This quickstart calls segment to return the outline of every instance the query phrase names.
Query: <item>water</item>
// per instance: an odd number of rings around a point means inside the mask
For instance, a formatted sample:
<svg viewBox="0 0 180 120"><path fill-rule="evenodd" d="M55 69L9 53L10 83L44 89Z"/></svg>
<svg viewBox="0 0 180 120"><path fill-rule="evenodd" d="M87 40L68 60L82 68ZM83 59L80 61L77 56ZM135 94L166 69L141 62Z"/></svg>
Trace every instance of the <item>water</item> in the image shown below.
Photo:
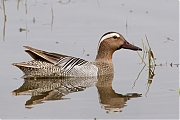
<svg viewBox="0 0 180 120"><path fill-rule="evenodd" d="M121 0L108 1L72 0L66 4L59 3L58 1L38 0L23 0L18 3L17 1L5 1L7 19L4 23L3 12L3 7L1 3L0 7L0 16L2 16L0 20L0 26L1 30L0 39L1 72L0 89L1 93L0 112L0 118L14 118L18 119L45 118L53 119L60 118L76 118L91 119L98 118L119 119L132 118L136 119L145 118L153 119L178 118L179 114L178 76L179 74L177 65L173 65L179 63L178 56L178 1L161 0L159 1L147 1L139 0L138 2ZM121 50L116 52L113 56L113 61L115 69L114 77L107 77L107 81L92 79L86 80L89 84L83 84L82 79L72 80L84 87L76 89L80 92L75 91L62 96L54 96L57 100L52 100L52 95L45 100L38 98L39 101L27 106L27 101L36 98L31 97L32 91L23 93L18 95L13 92L21 86L26 83L22 77L23 73L18 69L10 64L12 63L31 60L30 56L24 52L22 46L26 45L43 50L60 53L82 58L90 61L94 60L97 50L97 45L100 38L104 33L110 31L115 31L120 32L131 44L132 42L137 46L142 47L142 38L146 44L145 35L147 36L151 47L156 59L155 75L151 84L147 84L148 80L148 65L144 68L136 82L135 81L143 66L141 59L136 52L128 50ZM56 85L64 83L60 80L52 79L48 84L52 83ZM46 86L47 80L37 80L32 82L33 85L40 81L40 85L44 81ZM57 95L55 90L49 93L47 89L42 90L47 90L46 94ZM36 95L40 91L35 91L32 95ZM109 106L115 108L109 110ZM27 29L27 31L21 31L19 30Z"/></svg>

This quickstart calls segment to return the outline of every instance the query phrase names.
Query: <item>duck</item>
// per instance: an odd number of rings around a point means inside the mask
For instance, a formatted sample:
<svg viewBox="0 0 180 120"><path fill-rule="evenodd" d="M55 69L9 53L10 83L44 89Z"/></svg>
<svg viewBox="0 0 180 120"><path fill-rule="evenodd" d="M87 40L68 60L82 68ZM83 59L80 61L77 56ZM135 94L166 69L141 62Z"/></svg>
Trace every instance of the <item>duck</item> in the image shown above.
<svg viewBox="0 0 180 120"><path fill-rule="evenodd" d="M95 77L114 73L114 68L112 60L113 54L116 51L123 49L127 49L135 51L142 51L142 49L134 45L129 43L120 33L116 32L106 32L100 39L98 44L98 48L96 57L94 61L90 62L81 58L65 55L51 52L47 52L43 50L36 49L28 46L22 46L26 49L25 52L27 52L33 59L33 60L25 62L16 63L12 63L12 65L17 67L24 72L25 76L28 77Z"/></svg>

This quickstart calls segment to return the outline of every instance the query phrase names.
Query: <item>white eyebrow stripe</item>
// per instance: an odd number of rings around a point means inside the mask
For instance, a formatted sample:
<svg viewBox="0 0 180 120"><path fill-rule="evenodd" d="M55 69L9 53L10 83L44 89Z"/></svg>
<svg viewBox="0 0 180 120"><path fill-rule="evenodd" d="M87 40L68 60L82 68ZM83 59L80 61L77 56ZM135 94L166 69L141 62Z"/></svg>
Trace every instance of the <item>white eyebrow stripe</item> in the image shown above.
<svg viewBox="0 0 180 120"><path fill-rule="evenodd" d="M109 34L108 34L102 37L100 41L99 40L98 48L99 50L100 43L104 40L108 38L110 38L114 36L120 37L121 36L117 33L111 33Z"/></svg>

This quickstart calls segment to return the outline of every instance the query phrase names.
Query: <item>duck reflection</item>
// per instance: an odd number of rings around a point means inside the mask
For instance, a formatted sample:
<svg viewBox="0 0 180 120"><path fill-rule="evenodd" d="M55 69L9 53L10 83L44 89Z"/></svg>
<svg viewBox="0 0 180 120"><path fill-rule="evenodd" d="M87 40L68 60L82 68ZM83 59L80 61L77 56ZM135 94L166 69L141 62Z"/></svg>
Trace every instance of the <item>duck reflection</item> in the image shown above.
<svg viewBox="0 0 180 120"><path fill-rule="evenodd" d="M129 98L141 97L141 94L135 93L129 93L124 95L122 94L116 93L112 88L113 74L109 74L111 75L100 76L97 78L98 77L78 78L35 78L37 79L31 78L24 78L24 82L22 86L12 92L12 95L16 96L23 95L31 95L30 99L26 101L25 106L28 108L33 105L43 103L43 101L50 100L62 100L71 99L69 98L64 98L67 94L76 92L83 91L87 88L91 87L96 86L99 96L99 101L103 109L107 110L107 113L121 112L121 108L125 107L127 101L131 99Z"/></svg>
<svg viewBox="0 0 180 120"><path fill-rule="evenodd" d="M113 90L112 86L113 74L109 75L103 76L98 77L98 81L96 85L96 86L98 90L99 96L99 100L102 108L106 110L107 113L122 112L121 108L125 107L126 106L126 102L129 100L131 99L129 98L141 97L142 94L134 93L128 93L124 95L122 94L117 93Z"/></svg>
<svg viewBox="0 0 180 120"><path fill-rule="evenodd" d="M95 85L97 81L97 78L93 77L89 78L36 78L38 79L30 78L24 78L24 82L22 86L12 92L12 95L16 96L21 95L29 95L33 96L28 100L25 105L27 106L36 104L41 103L45 100L61 100L68 99L63 97L70 93L82 91L87 88Z"/></svg>

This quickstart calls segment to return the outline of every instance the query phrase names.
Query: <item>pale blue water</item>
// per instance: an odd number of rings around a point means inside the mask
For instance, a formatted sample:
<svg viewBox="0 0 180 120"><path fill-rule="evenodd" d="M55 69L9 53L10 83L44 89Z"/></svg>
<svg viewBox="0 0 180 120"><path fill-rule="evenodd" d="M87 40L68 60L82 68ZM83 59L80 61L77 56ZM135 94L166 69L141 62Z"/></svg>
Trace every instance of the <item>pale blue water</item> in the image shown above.
<svg viewBox="0 0 180 120"><path fill-rule="evenodd" d="M17 10L18 1L5 1L7 21L4 25L2 4L0 4L0 16L2 16L0 20L0 54L1 58L0 63L1 68L0 73L1 77L0 82L0 118L4 118L29 119L33 118L40 119L76 118L89 119L99 118L104 119L142 119L166 119L174 119L179 117L179 100L178 89L179 69L176 65L170 66L170 64L179 64L178 49L179 42L178 33L178 1L163 0L153 1L146 1L140 0L136 1L116 0L111 1L105 0L97 0L93 1L87 0L72 0L67 4L62 4L55 0L27 0L27 15L26 12L26 0L19 2L19 10ZM136 83L134 88L132 88L135 80L144 64L138 64L142 61L136 52L127 50L121 50L116 52L113 57L115 72L111 87L110 83L105 82L104 88L93 86L87 88L83 91L71 93L62 97L68 99L40 101L44 103L31 105L29 110L25 105L31 97L30 93L25 93L18 96L13 96L11 92L21 86L25 81L20 77L24 75L19 69L11 65L11 63L31 60L30 56L24 52L22 46L26 45L48 51L60 53L82 58L92 62L96 55L97 45L100 38L104 33L110 31L115 31L120 32L131 44L132 42L137 46L142 47L142 39L145 40L145 35L147 36L156 59L156 64L163 65L155 67L155 75L148 92L147 91L148 67L146 66ZM115 110L120 112L112 113L112 109L108 110L103 107L104 103L109 104L122 103L114 106L116 106ZM135 93L142 94L142 97L138 97L127 99L119 96L124 95L128 93ZM52 19L52 14L51 7L52 5L54 17L53 24L51 27ZM19 32L19 28L28 29L28 32L25 31ZM3 40L3 30L5 24L5 36ZM168 37L174 41L167 40ZM35 23L32 22L35 18ZM102 93L107 90L108 92Z"/></svg>

